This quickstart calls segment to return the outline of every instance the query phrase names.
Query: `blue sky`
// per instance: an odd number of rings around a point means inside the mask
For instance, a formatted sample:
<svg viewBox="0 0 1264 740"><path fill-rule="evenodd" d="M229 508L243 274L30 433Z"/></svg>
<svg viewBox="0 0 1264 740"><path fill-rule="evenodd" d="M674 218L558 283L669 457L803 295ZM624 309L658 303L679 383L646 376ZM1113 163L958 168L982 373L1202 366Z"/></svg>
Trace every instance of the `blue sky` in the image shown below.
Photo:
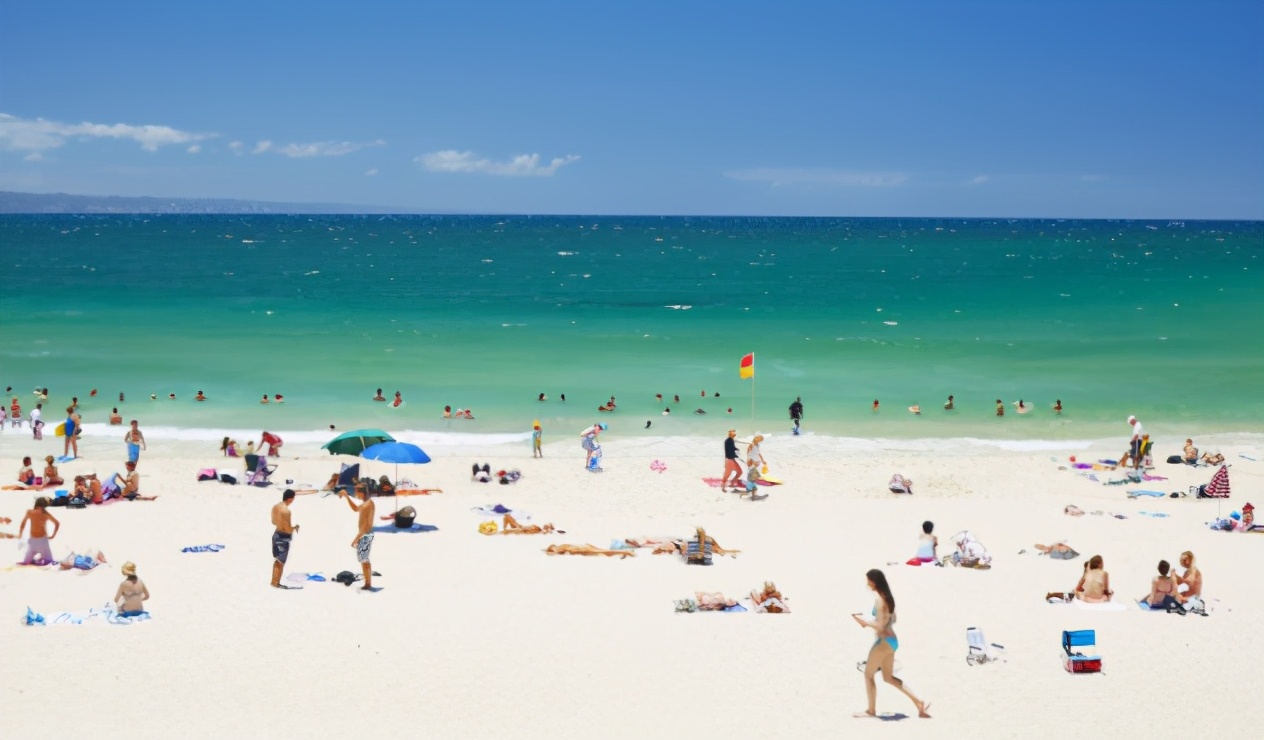
<svg viewBox="0 0 1264 740"><path fill-rule="evenodd" d="M1113 1L792 2L241 2L189 3L5 0L0 3L0 190L343 203L451 212L492 213L1201 218L1264 218L1264 1Z"/></svg>

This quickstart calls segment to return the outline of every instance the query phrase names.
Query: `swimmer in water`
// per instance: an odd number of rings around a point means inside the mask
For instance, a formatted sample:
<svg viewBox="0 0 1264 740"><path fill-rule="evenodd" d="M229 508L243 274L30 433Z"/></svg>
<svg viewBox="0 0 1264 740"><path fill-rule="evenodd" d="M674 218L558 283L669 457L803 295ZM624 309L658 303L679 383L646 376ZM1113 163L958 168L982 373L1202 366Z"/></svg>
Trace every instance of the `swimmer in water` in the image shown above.
<svg viewBox="0 0 1264 740"><path fill-rule="evenodd" d="M708 412L701 408L697 408L694 412L695 415L704 415Z"/></svg>
<svg viewBox="0 0 1264 740"><path fill-rule="evenodd" d="M383 396L383 392L381 388L377 388L372 400L376 402L385 402L385 397Z"/></svg>
<svg viewBox="0 0 1264 740"><path fill-rule="evenodd" d="M652 422L651 420L647 420L644 428L648 430L651 426Z"/></svg>
<svg viewBox="0 0 1264 740"><path fill-rule="evenodd" d="M995 403L996 403L996 416L1004 416L1005 409L1003 401L1001 399L997 399Z"/></svg>
<svg viewBox="0 0 1264 740"><path fill-rule="evenodd" d="M445 405L443 413L442 418L447 419L452 418L452 410L450 405Z"/></svg>
<svg viewBox="0 0 1264 740"><path fill-rule="evenodd" d="M909 412L915 415L920 415L921 413L920 405L915 404L907 408Z"/></svg>
<svg viewBox="0 0 1264 740"><path fill-rule="evenodd" d="M541 402L547 401L547 397L545 393L540 393L539 392L537 400Z"/></svg>
<svg viewBox="0 0 1264 740"><path fill-rule="evenodd" d="M1025 414L1030 411L1030 407L1026 405L1023 399L1021 399L1015 403L1017 413L1021 414Z"/></svg>
<svg viewBox="0 0 1264 740"><path fill-rule="evenodd" d="M670 407L666 407L662 413L661 411L661 415L666 416L670 415L671 411Z"/></svg>
<svg viewBox="0 0 1264 740"><path fill-rule="evenodd" d="M399 407L403 403L402 396L400 391L396 391L394 395L394 399L391 403L392 407Z"/></svg>
<svg viewBox="0 0 1264 740"><path fill-rule="evenodd" d="M663 401L663 397L661 393L655 395L656 401L660 403L664 402Z"/></svg>
<svg viewBox="0 0 1264 740"><path fill-rule="evenodd" d="M1053 407L1054 414L1059 414L1063 411L1062 403L1060 399L1058 399Z"/></svg>
<svg viewBox="0 0 1264 740"><path fill-rule="evenodd" d="M195 396L195 400L200 402L207 400L202 390L199 390Z"/></svg>
<svg viewBox="0 0 1264 740"><path fill-rule="evenodd" d="M279 394L275 394L274 397L274 402L277 403L284 403L283 395Z"/></svg>
<svg viewBox="0 0 1264 740"><path fill-rule="evenodd" d="M565 402L566 400L566 396L563 392L559 397L561 402Z"/></svg>
<svg viewBox="0 0 1264 740"><path fill-rule="evenodd" d="M263 393L260 403L263 404L269 404L270 402L268 395L265 393L264 395Z"/></svg>
<svg viewBox="0 0 1264 740"><path fill-rule="evenodd" d="M952 410L955 408L954 399L954 395L949 395L947 400L943 407L946 410Z"/></svg>
<svg viewBox="0 0 1264 740"><path fill-rule="evenodd" d="M875 398L872 404L872 410L876 413L879 409L879 400Z"/></svg>

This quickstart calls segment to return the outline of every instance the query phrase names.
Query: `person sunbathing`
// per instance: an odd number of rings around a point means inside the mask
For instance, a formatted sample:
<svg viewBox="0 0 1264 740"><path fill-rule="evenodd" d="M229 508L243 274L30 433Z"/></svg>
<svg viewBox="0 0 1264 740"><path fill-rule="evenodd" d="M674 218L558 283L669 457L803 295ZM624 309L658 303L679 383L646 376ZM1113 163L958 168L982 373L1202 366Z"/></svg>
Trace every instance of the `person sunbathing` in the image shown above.
<svg viewBox="0 0 1264 740"><path fill-rule="evenodd" d="M635 552L631 550L613 550L601 548L591 544L576 545L570 544L555 544L547 547L545 553L552 555L560 554L590 556L612 556L624 558L635 556Z"/></svg>
<svg viewBox="0 0 1264 740"><path fill-rule="evenodd" d="M789 608L784 602L784 598L772 581L764 582L762 589L755 589L751 591L750 596L755 605L757 612L778 613L789 613Z"/></svg>
<svg viewBox="0 0 1264 740"><path fill-rule="evenodd" d="M116 474L111 482L117 486L119 492L116 496L131 501L139 500L148 501L156 500L157 496L141 496L139 490L139 474L136 470L136 462L130 461L125 463L127 470L127 477Z"/></svg>
<svg viewBox="0 0 1264 740"><path fill-rule="evenodd" d="M1217 451L1214 453L1207 453L1202 456L1201 461L1213 466L1222 464L1224 461L1223 455Z"/></svg>
<svg viewBox="0 0 1264 740"><path fill-rule="evenodd" d="M1103 558L1099 555L1095 555L1085 563L1083 575L1074 589L1074 596L1085 602L1092 603L1109 602L1113 593L1109 586L1109 576L1103 567Z"/></svg>
<svg viewBox="0 0 1264 740"><path fill-rule="evenodd" d="M87 571L92 569L107 561L102 552L98 550L93 554L77 554L72 552L65 558L59 562L59 570L65 570L78 569Z"/></svg>
<svg viewBox="0 0 1264 740"><path fill-rule="evenodd" d="M1196 600L1201 601L1202 575L1200 570L1195 564L1194 554L1190 551L1184 551L1179 558L1179 565L1185 569L1184 573L1175 575L1178 586L1177 599L1183 603L1187 603Z"/></svg>
<svg viewBox="0 0 1264 740"><path fill-rule="evenodd" d="M64 481L59 475L58 469L54 463L54 457L50 455L45 457L46 465L43 476L43 487L49 487L64 484Z"/></svg>
<svg viewBox="0 0 1264 740"><path fill-rule="evenodd" d="M1199 450L1194 446L1191 438L1187 438L1183 450L1182 461L1187 464L1196 465L1199 460Z"/></svg>
<svg viewBox="0 0 1264 740"><path fill-rule="evenodd" d="M542 526L533 524L529 524L525 526L521 525L511 514L505 514L499 534L547 534L557 531L552 523L547 523ZM492 534L495 532L483 532L486 534Z"/></svg>
<svg viewBox="0 0 1264 740"><path fill-rule="evenodd" d="M1182 606L1177 598L1178 591L1175 576L1170 574L1170 564L1165 560L1160 560L1158 564L1158 575L1152 581L1151 588L1148 595L1138 601L1141 605L1152 610L1164 609L1170 613L1175 612L1182 615L1186 615L1186 609Z"/></svg>
<svg viewBox="0 0 1264 740"><path fill-rule="evenodd" d="M729 608L737 605L737 601L728 598L719 592L695 592L695 597L698 611L723 611Z"/></svg>
<svg viewBox="0 0 1264 740"><path fill-rule="evenodd" d="M1034 547L1038 550L1040 555L1047 555L1052 559L1057 559L1068 560L1077 557L1079 553L1063 542L1058 542L1051 545L1035 544Z"/></svg>

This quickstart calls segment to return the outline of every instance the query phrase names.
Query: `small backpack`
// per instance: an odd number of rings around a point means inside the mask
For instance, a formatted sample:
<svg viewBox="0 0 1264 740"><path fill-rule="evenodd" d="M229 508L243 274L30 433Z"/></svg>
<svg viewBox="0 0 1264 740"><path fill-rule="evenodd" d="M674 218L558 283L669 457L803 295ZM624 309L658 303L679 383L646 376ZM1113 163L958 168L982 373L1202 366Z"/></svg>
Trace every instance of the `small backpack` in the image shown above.
<svg viewBox="0 0 1264 740"><path fill-rule="evenodd" d="M338 573L333 579L334 582L342 583L348 587L360 577L350 571L345 570Z"/></svg>

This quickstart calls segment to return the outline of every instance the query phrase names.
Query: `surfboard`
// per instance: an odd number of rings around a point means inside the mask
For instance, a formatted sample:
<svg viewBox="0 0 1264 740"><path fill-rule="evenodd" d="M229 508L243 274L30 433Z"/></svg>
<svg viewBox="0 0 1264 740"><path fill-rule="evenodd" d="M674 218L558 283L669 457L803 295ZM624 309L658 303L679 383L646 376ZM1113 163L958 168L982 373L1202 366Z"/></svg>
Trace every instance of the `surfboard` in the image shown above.
<svg viewBox="0 0 1264 740"><path fill-rule="evenodd" d="M60 422L55 428L55 436L64 437L65 435L65 422Z"/></svg>
<svg viewBox="0 0 1264 740"><path fill-rule="evenodd" d="M781 485L785 482L778 478L768 476L764 476L756 482L760 485L767 485L771 486L776 485Z"/></svg>

